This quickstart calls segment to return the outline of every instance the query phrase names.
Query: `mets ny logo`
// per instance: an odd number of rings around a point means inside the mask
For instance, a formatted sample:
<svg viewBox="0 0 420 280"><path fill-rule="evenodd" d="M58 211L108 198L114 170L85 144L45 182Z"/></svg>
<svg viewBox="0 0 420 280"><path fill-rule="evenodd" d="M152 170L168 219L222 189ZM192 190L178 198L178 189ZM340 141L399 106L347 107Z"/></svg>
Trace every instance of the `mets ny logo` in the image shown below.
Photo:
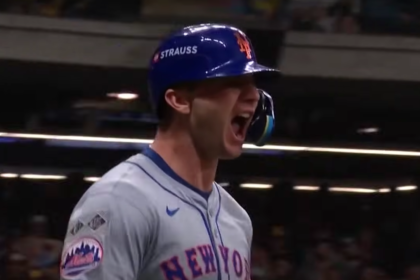
<svg viewBox="0 0 420 280"><path fill-rule="evenodd" d="M249 42L244 36L237 32L236 34L235 32L235 36L237 40L237 45L238 43L240 52L244 53L247 59L251 59L252 57L252 50Z"/></svg>
<svg viewBox="0 0 420 280"><path fill-rule="evenodd" d="M65 250L63 254L62 259L60 266L60 273L63 278L70 279L74 279L83 274L94 269L101 263L103 256L103 249L101 244L95 239L86 237L77 240L70 244L70 246Z"/></svg>

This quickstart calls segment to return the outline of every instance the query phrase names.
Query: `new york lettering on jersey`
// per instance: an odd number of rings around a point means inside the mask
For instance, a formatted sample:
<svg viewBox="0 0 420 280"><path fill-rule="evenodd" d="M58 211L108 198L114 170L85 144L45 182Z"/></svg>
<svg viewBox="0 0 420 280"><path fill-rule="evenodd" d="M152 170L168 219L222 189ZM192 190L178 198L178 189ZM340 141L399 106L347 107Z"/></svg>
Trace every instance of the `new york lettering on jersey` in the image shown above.
<svg viewBox="0 0 420 280"><path fill-rule="evenodd" d="M216 257L212 245L208 244L199 245L185 250L179 254L172 257L162 262L160 266L163 274L167 280L213 279L216 279L217 271ZM217 253L221 258L219 268L221 272L222 279L241 279L246 280L250 279L250 267L248 259L244 257L236 250L225 246L219 245L217 249Z"/></svg>

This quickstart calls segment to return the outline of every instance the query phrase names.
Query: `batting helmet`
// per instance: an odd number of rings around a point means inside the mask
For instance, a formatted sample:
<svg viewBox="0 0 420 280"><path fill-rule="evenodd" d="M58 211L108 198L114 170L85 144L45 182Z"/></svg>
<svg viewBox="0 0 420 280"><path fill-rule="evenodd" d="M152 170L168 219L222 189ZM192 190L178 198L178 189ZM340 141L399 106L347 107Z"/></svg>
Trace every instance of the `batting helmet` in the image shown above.
<svg viewBox="0 0 420 280"><path fill-rule="evenodd" d="M179 84L215 78L239 76L247 74L252 74L258 78L262 76L278 77L280 73L278 70L266 67L257 63L255 53L251 43L244 32L232 26L216 24L202 24L186 27L173 34L163 41L154 53L150 62L149 73L149 89L153 106L157 113L163 103L166 90ZM263 146L274 128L274 114L272 97L260 89L260 100L247 134L248 140L259 146Z"/></svg>

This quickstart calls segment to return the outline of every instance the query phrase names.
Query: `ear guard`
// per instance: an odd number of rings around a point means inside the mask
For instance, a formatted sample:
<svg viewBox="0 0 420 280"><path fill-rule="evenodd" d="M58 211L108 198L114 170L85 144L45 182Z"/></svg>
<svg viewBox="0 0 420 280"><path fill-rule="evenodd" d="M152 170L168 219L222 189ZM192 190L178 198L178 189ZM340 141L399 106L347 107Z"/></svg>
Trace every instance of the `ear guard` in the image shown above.
<svg viewBox="0 0 420 280"><path fill-rule="evenodd" d="M247 140L251 142L257 146L264 146L271 135L274 129L275 123L275 117L273 108L274 106L272 98L269 94L262 90L258 89L260 96L260 98L250 126L247 133Z"/></svg>

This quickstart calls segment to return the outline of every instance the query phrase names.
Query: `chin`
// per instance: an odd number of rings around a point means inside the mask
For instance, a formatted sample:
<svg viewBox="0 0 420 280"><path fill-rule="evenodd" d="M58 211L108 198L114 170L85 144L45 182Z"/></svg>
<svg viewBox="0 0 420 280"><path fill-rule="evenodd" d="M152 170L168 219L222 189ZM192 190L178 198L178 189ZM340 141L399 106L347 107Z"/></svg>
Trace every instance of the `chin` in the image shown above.
<svg viewBox="0 0 420 280"><path fill-rule="evenodd" d="M225 147L224 152L220 158L220 159L227 160L231 160L239 157L240 156L241 156L243 149L242 151L242 146L240 147Z"/></svg>

